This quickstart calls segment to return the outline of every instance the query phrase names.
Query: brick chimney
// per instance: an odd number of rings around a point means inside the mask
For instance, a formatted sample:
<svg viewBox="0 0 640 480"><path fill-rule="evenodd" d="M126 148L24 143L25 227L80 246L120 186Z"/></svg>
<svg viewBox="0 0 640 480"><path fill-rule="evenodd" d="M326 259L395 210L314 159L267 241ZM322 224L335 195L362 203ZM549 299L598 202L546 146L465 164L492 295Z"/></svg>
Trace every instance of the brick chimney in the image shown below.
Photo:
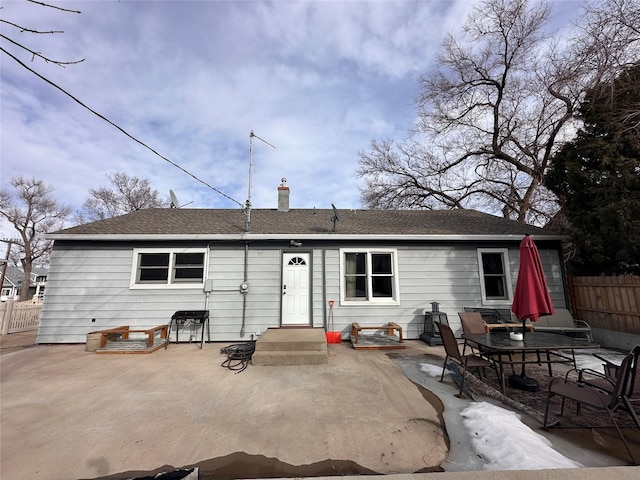
<svg viewBox="0 0 640 480"><path fill-rule="evenodd" d="M289 205L289 195L290 193L289 188L286 184L287 180L286 178L281 178L281 184L278 188L278 211L287 212L290 210Z"/></svg>

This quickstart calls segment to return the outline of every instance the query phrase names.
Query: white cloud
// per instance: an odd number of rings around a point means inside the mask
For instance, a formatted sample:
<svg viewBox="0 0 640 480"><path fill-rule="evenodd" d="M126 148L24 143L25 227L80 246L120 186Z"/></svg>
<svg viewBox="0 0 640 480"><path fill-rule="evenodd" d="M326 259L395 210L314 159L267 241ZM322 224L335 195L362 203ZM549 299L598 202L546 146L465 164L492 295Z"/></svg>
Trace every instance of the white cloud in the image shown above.
<svg viewBox="0 0 640 480"><path fill-rule="evenodd" d="M360 208L357 178L358 152L367 149L372 138L402 139L413 122L417 78L434 60L445 32L459 27L472 2L463 1L388 1L232 2L202 1L65 1L63 6L83 13L67 13L25 2L3 2L3 18L31 28L64 30L63 34L45 35L20 34L4 25L3 33L18 37L33 49L58 60L86 59L82 63L61 68L7 46L27 64L164 156L241 203L247 199L250 130L278 147L254 146L253 206L275 208L276 188L283 176L289 179L292 207L328 207L332 202L341 208ZM235 203L207 188L130 139L4 55L2 60L1 125L2 188L6 188L9 178L19 174L43 178L61 200L77 208L88 197L88 189L106 185L105 175L119 170L148 180L165 197L170 188L197 207L237 207Z"/></svg>

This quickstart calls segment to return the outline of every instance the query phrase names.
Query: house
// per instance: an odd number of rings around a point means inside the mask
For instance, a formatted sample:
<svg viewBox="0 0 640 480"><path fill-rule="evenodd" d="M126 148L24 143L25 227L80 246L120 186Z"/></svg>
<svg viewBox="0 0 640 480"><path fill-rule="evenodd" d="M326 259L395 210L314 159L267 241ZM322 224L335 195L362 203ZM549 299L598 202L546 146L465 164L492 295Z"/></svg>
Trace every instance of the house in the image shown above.
<svg viewBox="0 0 640 480"><path fill-rule="evenodd" d="M554 305L564 308L569 302L561 254L562 235L472 210L414 211L307 209L289 209L289 188L282 184L278 189L278 209L149 209L62 230L47 236L54 241L38 338L39 343L83 343L88 332L126 325L143 329L168 323L173 313L180 310L209 310L211 341L246 341L272 327L310 326L342 331L346 340L352 321L369 327L393 321L403 327L405 338L416 339L423 332L424 312L436 301L456 332L461 331L457 313L465 307L510 308L519 265L519 244L524 234L531 234L539 248Z"/></svg>
<svg viewBox="0 0 640 480"><path fill-rule="evenodd" d="M0 297L0 301L4 302L10 299L17 300L23 283L24 275L23 270L18 267L11 265L7 265L3 279L3 283ZM31 273L31 279L29 287L29 291L27 297L29 300L40 301L43 297L47 281L48 269L40 267L34 267Z"/></svg>
<svg viewBox="0 0 640 480"><path fill-rule="evenodd" d="M19 292L19 288L23 281L23 272L18 267L10 265L6 265L6 267L2 281L2 287L0 295L0 301L6 301L12 299L17 299Z"/></svg>

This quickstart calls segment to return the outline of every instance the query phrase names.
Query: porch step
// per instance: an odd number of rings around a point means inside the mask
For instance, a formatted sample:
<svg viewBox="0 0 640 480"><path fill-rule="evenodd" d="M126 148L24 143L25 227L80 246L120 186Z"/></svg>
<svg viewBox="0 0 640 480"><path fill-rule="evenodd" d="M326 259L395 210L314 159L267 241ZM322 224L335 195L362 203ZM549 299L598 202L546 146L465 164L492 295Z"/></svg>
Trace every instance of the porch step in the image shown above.
<svg viewBox="0 0 640 480"><path fill-rule="evenodd" d="M267 366L284 365L315 365L328 363L328 355L326 338L324 328L276 328L268 330L257 340L255 350L251 360L253 365Z"/></svg>

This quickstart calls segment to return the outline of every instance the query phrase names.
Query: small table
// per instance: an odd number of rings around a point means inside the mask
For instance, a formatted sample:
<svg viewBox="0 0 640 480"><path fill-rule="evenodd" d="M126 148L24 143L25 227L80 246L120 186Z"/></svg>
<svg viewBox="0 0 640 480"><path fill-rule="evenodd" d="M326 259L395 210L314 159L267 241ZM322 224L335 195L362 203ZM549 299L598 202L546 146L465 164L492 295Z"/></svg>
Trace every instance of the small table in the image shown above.
<svg viewBox="0 0 640 480"><path fill-rule="evenodd" d="M482 349L484 353L490 355L499 365L501 387L503 392L505 386L503 370L504 364L510 365L521 364L522 368L521 379L526 379L525 372L525 363L547 363L550 377L552 373L551 364L572 362L575 366L574 349L589 349L598 348L599 344L560 334L541 332L526 332L522 341L511 340L508 332L492 332L483 334L470 334L462 336L469 344L476 345L478 349ZM535 391L540 387L530 382L520 382L513 374L510 378L510 384L515 388ZM526 360L524 355L528 352L534 352L538 355L536 360ZM522 360L511 360L512 353L522 353ZM571 350L571 357L559 352L561 350ZM546 361L540 357L540 353L546 353ZM509 360L503 359L508 354Z"/></svg>

